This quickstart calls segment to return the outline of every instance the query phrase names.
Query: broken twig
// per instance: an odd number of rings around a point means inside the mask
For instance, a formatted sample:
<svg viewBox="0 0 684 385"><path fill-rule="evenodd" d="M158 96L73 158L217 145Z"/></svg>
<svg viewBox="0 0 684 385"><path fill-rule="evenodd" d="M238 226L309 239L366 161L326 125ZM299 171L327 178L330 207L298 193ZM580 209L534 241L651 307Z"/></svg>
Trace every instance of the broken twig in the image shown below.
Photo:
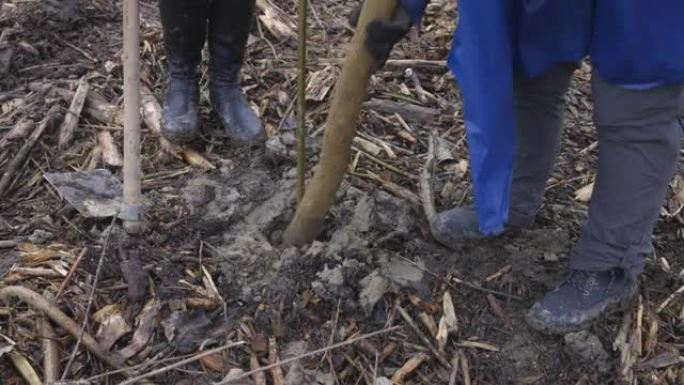
<svg viewBox="0 0 684 385"><path fill-rule="evenodd" d="M275 337L269 337L269 365L275 365L271 370L274 385L285 385L284 376L282 368L279 364L280 361L278 352L277 343Z"/></svg>
<svg viewBox="0 0 684 385"><path fill-rule="evenodd" d="M397 304L397 309L404 320L410 327L412 331L413 331L432 353L439 363L448 369L451 369L451 366L444 356L440 353L427 336L423 333L403 307Z"/></svg>
<svg viewBox="0 0 684 385"><path fill-rule="evenodd" d="M259 371L271 370L271 369L285 365L305 358L310 357L353 344L362 340L368 339L376 336L392 332L401 329L401 326L396 326L363 335L355 338L306 353L302 355L290 358L276 363L261 367ZM216 383L213 385L226 385L248 377L252 376L254 371L250 371L231 379L227 379ZM131 383L127 382L118 385L128 385Z"/></svg>
<svg viewBox="0 0 684 385"><path fill-rule="evenodd" d="M59 349L55 333L50 323L46 318L42 317L39 321L39 327L40 333L43 338L43 349L44 361L43 370L45 378L44 379L45 384L51 384L59 380L60 369L59 364L60 364Z"/></svg>
<svg viewBox="0 0 684 385"><path fill-rule="evenodd" d="M15 124L15 126L0 139L0 149L1 149L8 145L10 141L26 137L29 133L33 131L35 127L35 122L29 119L23 119Z"/></svg>
<svg viewBox="0 0 684 385"><path fill-rule="evenodd" d="M109 131L102 131L97 134L100 146L102 149L102 157L104 162L108 165L114 167L121 167L124 161L120 151L118 147L115 142L113 137Z"/></svg>
<svg viewBox="0 0 684 385"><path fill-rule="evenodd" d="M57 291L57 293L55 296L55 303L57 303L67 287L78 267L88 251L88 247L84 247L76 260L64 279L64 280Z"/></svg>
<svg viewBox="0 0 684 385"><path fill-rule="evenodd" d="M79 347L86 334L86 328L95 293L99 280L105 255L108 247L116 216L114 216L111 222L103 245L102 250L97 266L94 278L92 283L88 301L84 314L84 318L79 332L76 338L77 340L70 357L65 367L60 380L64 381L75 358Z"/></svg>
<svg viewBox="0 0 684 385"><path fill-rule="evenodd" d="M216 348L205 351L194 356L177 362L153 371L134 377L122 382L117 385L131 385L147 378L153 377L196 361L204 357L219 353L230 348L241 346L247 343L244 341L237 341L239 342L232 343ZM94 380L102 377L94 377L87 380ZM109 373L108 375L115 374L113 373Z"/></svg>
<svg viewBox="0 0 684 385"><path fill-rule="evenodd" d="M682 286L665 299L658 307L656 311L656 313L660 313L661 312L679 295L683 293L684 293L684 285L682 285Z"/></svg>
<svg viewBox="0 0 684 385"><path fill-rule="evenodd" d="M420 203L420 198L416 194L409 190L390 181L385 180L380 176L368 170L365 174L356 174L359 176L363 176L375 181L381 184L384 189L415 206L418 206Z"/></svg>
<svg viewBox="0 0 684 385"><path fill-rule="evenodd" d="M399 114L406 120L421 123L429 123L434 121L440 114L440 110L409 103L392 101L392 100L374 98L363 103L363 109L377 111L388 115Z"/></svg>
<svg viewBox="0 0 684 385"><path fill-rule="evenodd" d="M57 303L59 299L65 290L68 286L75 272L89 249L84 248L79 255L64 279L57 292L54 299L55 303Z"/></svg>
<svg viewBox="0 0 684 385"><path fill-rule="evenodd" d="M260 370L261 366L255 352L251 352L250 357L250 370L254 372L253 379L255 385L266 385L266 376L265 372Z"/></svg>
<svg viewBox="0 0 684 385"><path fill-rule="evenodd" d="M426 104L428 101L427 94L422 85L414 69L410 67L405 70L405 77L413 83L417 96L421 103Z"/></svg>
<svg viewBox="0 0 684 385"><path fill-rule="evenodd" d="M14 175L27 158L31 150L48 127L52 126L58 115L59 109L59 105L53 105L48 111L45 117L22 146L19 151L6 167L5 172L0 180L0 195L4 194L9 186Z"/></svg>
<svg viewBox="0 0 684 385"><path fill-rule="evenodd" d="M459 351L459 352L461 367L463 374L463 381L464 385L471 385L471 383L470 366L469 361L464 351L460 350Z"/></svg>
<svg viewBox="0 0 684 385"><path fill-rule="evenodd" d="M450 280L446 279L431 271L417 264L413 261L404 257L400 256L398 257L410 263L419 269L442 281L446 284L452 289L457 290L450 282L454 282L458 284L466 287L473 290L485 293L489 293L503 298L507 298L518 300L522 300L521 297L499 291L485 288L479 285L472 283L464 281L456 277L451 276Z"/></svg>
<svg viewBox="0 0 684 385"><path fill-rule="evenodd" d="M401 368L396 371L392 377L392 383L398 385L402 385L405 383L405 379L417 369L421 365L428 359L427 355L423 353L419 353L409 359Z"/></svg>
<svg viewBox="0 0 684 385"><path fill-rule="evenodd" d="M83 107L84 107L86 99L89 89L89 85L86 77L85 76L80 79L69 109L60 127L59 142L58 141L59 148L64 148L69 145L73 137L79 121Z"/></svg>
<svg viewBox="0 0 684 385"><path fill-rule="evenodd" d="M429 141L427 157L420 178L420 197L424 212L427 219L428 223L432 224L433 219L436 214L434 196L432 190L432 172L435 159L436 133L432 131Z"/></svg>
<svg viewBox="0 0 684 385"><path fill-rule="evenodd" d="M39 294L29 289L18 286L8 286L0 290L0 297L6 301L10 297L20 299L43 313L74 337L78 338L81 333L78 325L70 318L49 301ZM109 365L114 368L121 368L123 361L117 354L109 352L103 351L93 337L85 331L81 339L84 346L98 358Z"/></svg>

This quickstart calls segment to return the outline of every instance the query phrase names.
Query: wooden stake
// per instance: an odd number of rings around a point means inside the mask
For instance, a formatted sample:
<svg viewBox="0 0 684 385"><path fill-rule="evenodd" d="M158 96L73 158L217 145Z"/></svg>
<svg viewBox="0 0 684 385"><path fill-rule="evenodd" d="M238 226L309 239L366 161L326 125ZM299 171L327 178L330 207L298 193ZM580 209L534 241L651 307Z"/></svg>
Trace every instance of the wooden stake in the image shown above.
<svg viewBox="0 0 684 385"><path fill-rule="evenodd" d="M361 110L361 105L367 96L367 89L370 78L377 64L372 55L365 46L367 25L374 20L389 20L396 9L397 0L375 0L365 2L360 17L357 30L348 51L341 75L338 80L332 106L325 125L326 129L318 168L302 200L298 206L295 216L284 234L284 243L300 245L311 242L320 234L325 217L334 199L349 164L352 140L355 134L357 121Z"/></svg>
<svg viewBox="0 0 684 385"><path fill-rule="evenodd" d="M140 82L139 77L140 67L139 40L139 7L138 0L123 0L123 26L124 44L123 53L124 75L124 129L123 208L120 216L124 219L124 228L128 233L135 234L141 232L141 163L140 154L141 150L140 141Z"/></svg>
<svg viewBox="0 0 684 385"><path fill-rule="evenodd" d="M298 119L297 136L297 183L296 187L298 203L301 203L304 196L305 188L306 164L306 65L306 51L307 29L307 0L299 0L298 41L298 68L297 91L297 115Z"/></svg>

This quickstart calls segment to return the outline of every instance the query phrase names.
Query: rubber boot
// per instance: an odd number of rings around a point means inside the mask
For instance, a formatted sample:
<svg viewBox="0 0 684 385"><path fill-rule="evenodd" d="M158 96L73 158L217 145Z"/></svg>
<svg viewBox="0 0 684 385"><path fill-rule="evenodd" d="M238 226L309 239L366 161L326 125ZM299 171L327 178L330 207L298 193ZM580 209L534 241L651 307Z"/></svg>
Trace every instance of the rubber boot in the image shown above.
<svg viewBox="0 0 684 385"><path fill-rule="evenodd" d="M210 98L214 110L219 116L228 135L232 138L242 142L257 142L262 138L264 130L260 120L252 109L239 84L239 75L243 60L255 3L255 0L239 0L225 1L213 1L209 25L209 44L211 57L210 90Z"/></svg>
<svg viewBox="0 0 684 385"><path fill-rule="evenodd" d="M201 52L206 39L206 35L209 0L160 0L159 4L167 54L169 79L163 103L162 122L162 134L169 140L179 145L194 140L198 134L199 98L199 77L198 66L201 61Z"/></svg>
<svg viewBox="0 0 684 385"><path fill-rule="evenodd" d="M625 307L633 300L637 291L637 282L627 275L624 270L616 268L601 272L596 272L580 270L572 270L564 282L537 302L528 313L526 319L529 325L538 331L550 334L563 334L578 331L585 328L602 315L614 310Z"/></svg>
<svg viewBox="0 0 684 385"><path fill-rule="evenodd" d="M516 104L516 139L517 143L515 164L511 189L509 220L506 227L507 230L523 228L532 223L541 205L548 178L559 152L564 111L564 96L569 84L570 77L576 66L572 64L563 64L555 67L535 79L518 79L515 84ZM459 207L437 214L431 224L432 235L446 247L455 248L466 241L483 238L475 209L471 207Z"/></svg>

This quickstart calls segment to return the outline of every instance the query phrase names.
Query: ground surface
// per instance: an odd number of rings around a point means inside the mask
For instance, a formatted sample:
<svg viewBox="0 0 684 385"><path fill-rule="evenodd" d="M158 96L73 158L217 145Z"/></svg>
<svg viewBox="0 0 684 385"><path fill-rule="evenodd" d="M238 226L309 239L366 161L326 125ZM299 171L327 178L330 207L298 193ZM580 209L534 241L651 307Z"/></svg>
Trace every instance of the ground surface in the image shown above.
<svg viewBox="0 0 684 385"><path fill-rule="evenodd" d="M569 95L563 149L538 220L530 229L490 241L464 245L454 252L432 242L421 209L411 202L418 192L417 176L424 162L428 133L435 128L441 137L435 191L440 210L470 201L461 106L454 82L443 63L451 39L454 5L449 1L433 1L422 33L401 44L386 67L374 78L371 96L374 104L364 111L351 169L318 242L303 248L281 248L281 234L294 210L294 157L295 41L273 33L271 16L255 22L243 76L245 89L268 127L268 144L247 149L224 138L203 97L203 138L193 145L214 167L205 172L165 153L149 126L143 136L147 232L140 238L129 238L107 220L83 219L43 181L41 173L107 167L120 177L121 168L106 164L96 150L99 132L109 132L120 146L121 126L115 121L103 122L83 113L72 146L57 150L58 124L45 132L0 199L0 240L18 240L16 247L0 248L0 272L6 285L23 285L49 298L80 325L87 317L87 331L113 352L128 353L128 366L138 365L135 374L145 373L202 350L238 340L250 341L248 346L218 353L152 378L158 384L207 384L222 378L232 369L248 370L268 362L268 347L279 349L281 360L398 324L400 329L286 366L286 384L382 384L410 359L428 358L403 382L407 384L608 384L613 383L684 384L684 303L678 297L657 314L657 307L683 283L684 247L682 228L683 183L674 184L654 235L656 251L643 276L640 302L624 316L614 314L582 333L550 338L531 331L522 320L529 305L564 276L568 254L588 207L574 193L594 181L596 152L587 64L575 75ZM74 89L78 79L86 75L92 88L114 106L122 101L120 2L80 0L75 8L51 6L51 2L3 1L0 26L0 137L29 119L39 123L53 104L66 111L70 101L54 89ZM315 164L332 84L351 33L345 18L355 1L314 1L310 24L309 160ZM0 384L23 384L16 362L20 356L43 378L43 331L37 327L37 310L13 299L0 304L0 350L14 343L13 359L0 362ZM142 2L143 82L160 99L165 76L162 37L154 2ZM447 369L427 346L438 344L427 325L441 323L445 291L452 297L457 321L440 356L449 364ZM86 379L112 370L81 347L65 378ZM76 340L56 326L61 370L65 369ZM25 138L9 140L0 150L0 168L5 172ZM100 255L104 260L89 316L84 317ZM295 20L293 1L275 1L288 20ZM118 383L123 377L112 375L92 380L96 383ZM64 279L80 255L84 256L71 278ZM414 322L428 341L418 338L407 320ZM425 91L419 92L409 67Z"/></svg>

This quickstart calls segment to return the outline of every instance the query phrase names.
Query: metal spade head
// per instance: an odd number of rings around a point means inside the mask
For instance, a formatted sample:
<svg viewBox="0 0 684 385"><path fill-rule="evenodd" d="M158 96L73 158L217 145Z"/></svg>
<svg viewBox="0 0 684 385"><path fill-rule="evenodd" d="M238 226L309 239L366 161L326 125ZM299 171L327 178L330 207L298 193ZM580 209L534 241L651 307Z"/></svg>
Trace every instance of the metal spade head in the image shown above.
<svg viewBox="0 0 684 385"><path fill-rule="evenodd" d="M121 184L117 178L107 169L98 169L93 171L81 172L59 173L47 173L43 176L53 188L82 215L89 218L102 218L116 216L121 210L123 198L123 189Z"/></svg>

